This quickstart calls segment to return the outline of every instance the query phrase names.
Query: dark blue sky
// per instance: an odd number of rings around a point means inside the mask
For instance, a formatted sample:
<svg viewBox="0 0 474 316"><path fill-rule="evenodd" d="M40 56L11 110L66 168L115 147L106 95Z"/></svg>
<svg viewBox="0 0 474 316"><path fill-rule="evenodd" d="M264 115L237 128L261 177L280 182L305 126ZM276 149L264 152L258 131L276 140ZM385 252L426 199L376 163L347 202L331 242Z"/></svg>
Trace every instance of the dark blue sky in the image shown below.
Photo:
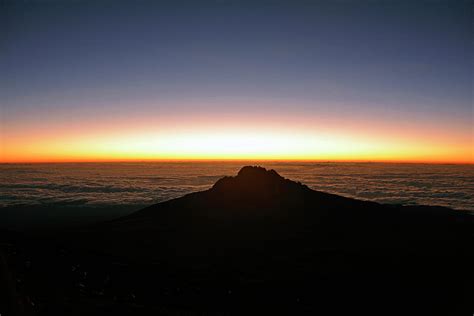
<svg viewBox="0 0 474 316"><path fill-rule="evenodd" d="M347 115L353 113L386 119L427 121L446 129L460 129L468 133L472 122L472 58L473 54L472 1L335 1L326 3L314 1L224 1L204 2L92 1L2 1L0 51L0 99L4 118L11 128L18 128L24 122L46 117L60 120L70 111L79 115L104 116L113 111L124 113L141 111L158 115L165 112L190 113L196 111L229 113L255 109L257 100L263 100L259 111L293 113L304 115ZM229 99L243 100L239 107L225 103ZM177 105L172 108L166 107L169 101ZM206 106L207 100L219 100ZM202 105L196 110L196 101Z"/></svg>

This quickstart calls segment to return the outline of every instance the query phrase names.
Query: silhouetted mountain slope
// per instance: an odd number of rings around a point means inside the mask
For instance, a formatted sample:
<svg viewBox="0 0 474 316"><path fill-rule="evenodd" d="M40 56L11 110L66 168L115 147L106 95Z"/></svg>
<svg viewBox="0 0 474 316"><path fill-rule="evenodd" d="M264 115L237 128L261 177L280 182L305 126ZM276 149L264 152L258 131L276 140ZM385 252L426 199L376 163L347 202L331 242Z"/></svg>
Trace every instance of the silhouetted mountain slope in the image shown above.
<svg viewBox="0 0 474 316"><path fill-rule="evenodd" d="M441 207L415 206L393 206L357 200L311 190L307 186L285 179L272 170L256 167L243 167L237 176L221 178L211 189L151 206L126 217L98 226L89 231L95 249L131 262L159 262L164 275L178 275L172 284L196 284L214 289L233 288L239 295L237 301L224 304L224 309L245 308L256 305L264 309L271 303L278 310L284 306L299 313L332 309L335 314L339 310L359 310L388 313L395 311L421 315L441 310L453 314L471 309L469 284L473 274L469 269L472 263L473 216ZM215 298L211 295L206 298L201 297L201 303L211 305ZM391 306L389 311L382 306Z"/></svg>
<svg viewBox="0 0 474 316"><path fill-rule="evenodd" d="M225 177L217 181L215 185L207 191L190 194L180 198L148 207L131 215L112 222L100 228L115 231L122 231L143 233L150 230L149 240L158 239L159 234L166 234L167 238L175 237L184 243L180 248L192 245L190 250L194 251L229 238L229 242L234 241L240 246L245 239L251 242L278 240L307 239L323 248L339 248L343 249L376 248L388 249L392 247L411 249L431 247L438 249L445 246L449 249L456 248L460 238L473 237L464 235L470 231L464 228L472 224L472 217L446 208L421 206L392 206L357 200L311 190L307 186L283 178L274 171L258 167L243 167L236 177ZM187 241L183 236L192 236Z"/></svg>
<svg viewBox="0 0 474 316"><path fill-rule="evenodd" d="M25 253L35 253L38 258L50 258L41 270L42 279L47 278L53 294L60 290L71 272L63 272L64 253L53 255L54 249L45 255L44 244L51 244L68 253L66 270L77 267L89 272L89 279L82 276L81 286L74 295L90 297L91 301L82 307L88 313L103 314L103 297L93 293L107 293L109 298L123 297L104 310L118 314L156 314L158 310L163 314L189 313L226 314L304 314L339 315L343 312L385 315L459 315L472 313L472 305L474 220L471 215L441 207L384 205L315 191L302 184L285 179L272 170L256 167L243 167L235 177L223 177L211 189L154 205L125 217L79 230L54 235L55 243L47 235L41 242L36 236ZM69 299L61 307L70 309ZM133 305L129 300L133 293Z"/></svg>

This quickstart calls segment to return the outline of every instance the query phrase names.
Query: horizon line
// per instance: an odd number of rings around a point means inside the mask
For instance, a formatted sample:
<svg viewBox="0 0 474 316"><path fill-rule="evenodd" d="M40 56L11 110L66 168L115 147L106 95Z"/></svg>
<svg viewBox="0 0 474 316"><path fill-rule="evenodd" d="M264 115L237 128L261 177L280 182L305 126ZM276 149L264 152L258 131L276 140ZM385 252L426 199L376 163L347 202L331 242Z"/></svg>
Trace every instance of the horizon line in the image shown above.
<svg viewBox="0 0 474 316"><path fill-rule="evenodd" d="M88 163L144 163L189 162L296 162L319 163L383 163L416 164L424 164L441 165L445 164L458 165L474 165L474 162L467 161L463 162L457 161L437 161L415 160L384 160L344 159L339 160L337 159L278 159L264 158L260 159L238 158L173 158L162 159L159 158L155 159L120 159L112 160L106 159L102 160L98 159L94 160L66 160L22 161L0 161L0 164L4 165L9 164L47 164Z"/></svg>

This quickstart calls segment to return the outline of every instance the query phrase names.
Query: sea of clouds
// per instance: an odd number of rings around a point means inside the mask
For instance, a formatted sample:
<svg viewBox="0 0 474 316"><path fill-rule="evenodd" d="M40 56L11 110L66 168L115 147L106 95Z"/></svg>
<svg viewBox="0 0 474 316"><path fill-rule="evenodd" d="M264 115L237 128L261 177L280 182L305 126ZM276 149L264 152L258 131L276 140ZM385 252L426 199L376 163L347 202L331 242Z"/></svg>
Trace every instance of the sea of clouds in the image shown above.
<svg viewBox="0 0 474 316"><path fill-rule="evenodd" d="M208 162L192 163L188 162L176 163L109 163L45 164L0 164L0 207L19 205L36 205L77 206L88 207L128 205L138 208L181 196L188 193L208 189L220 178L226 175L235 175L242 166L249 163L235 162ZM439 205L464 210L474 211L474 165L395 164L375 163L328 163L262 162L257 164L274 169L282 175L293 180L301 182L316 190L385 203Z"/></svg>

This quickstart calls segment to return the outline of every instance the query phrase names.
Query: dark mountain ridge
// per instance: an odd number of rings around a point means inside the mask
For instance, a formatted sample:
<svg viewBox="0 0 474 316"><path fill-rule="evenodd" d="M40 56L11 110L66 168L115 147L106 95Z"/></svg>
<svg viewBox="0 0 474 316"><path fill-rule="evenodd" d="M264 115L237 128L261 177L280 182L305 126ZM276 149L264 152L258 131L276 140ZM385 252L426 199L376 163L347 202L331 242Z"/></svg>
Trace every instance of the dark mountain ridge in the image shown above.
<svg viewBox="0 0 474 316"><path fill-rule="evenodd" d="M81 267L91 275L81 281L82 287L59 298L55 304L69 309L71 297L88 297L87 313L104 314L103 297L118 298L104 311L125 315L167 313L212 314L306 314L339 315L343 313L410 315L461 315L472 311L472 302L474 221L470 214L441 207L386 205L315 191L302 184L283 178L273 170L249 166L242 168L235 177L223 177L209 190L194 193L148 207L125 217L75 230L29 239L27 253L37 253L29 257L48 258L40 272L55 293L61 290L69 275L63 270L64 252L68 253L66 263ZM99 285L104 278L113 280L106 289ZM133 293L133 303L128 299Z"/></svg>
<svg viewBox="0 0 474 316"><path fill-rule="evenodd" d="M177 199L154 205L100 227L100 229L144 231L148 227L154 232L167 226L176 234L203 230L203 235L222 233L213 237L221 241L223 237L232 234L234 238L248 238L251 232L262 235L253 238L291 238L290 234L303 233L323 239L328 247L340 246L346 249L350 246L365 248L415 247L417 242L427 242L422 246L440 248L442 244L433 244L436 240L447 243L452 242L449 247L456 247L456 240L465 234L463 227L472 224L472 216L441 207L385 205L373 202L358 200L312 190L305 185L283 178L275 170L267 170L261 167L242 167L236 177L225 177L217 181L211 189L201 192L193 193Z"/></svg>

